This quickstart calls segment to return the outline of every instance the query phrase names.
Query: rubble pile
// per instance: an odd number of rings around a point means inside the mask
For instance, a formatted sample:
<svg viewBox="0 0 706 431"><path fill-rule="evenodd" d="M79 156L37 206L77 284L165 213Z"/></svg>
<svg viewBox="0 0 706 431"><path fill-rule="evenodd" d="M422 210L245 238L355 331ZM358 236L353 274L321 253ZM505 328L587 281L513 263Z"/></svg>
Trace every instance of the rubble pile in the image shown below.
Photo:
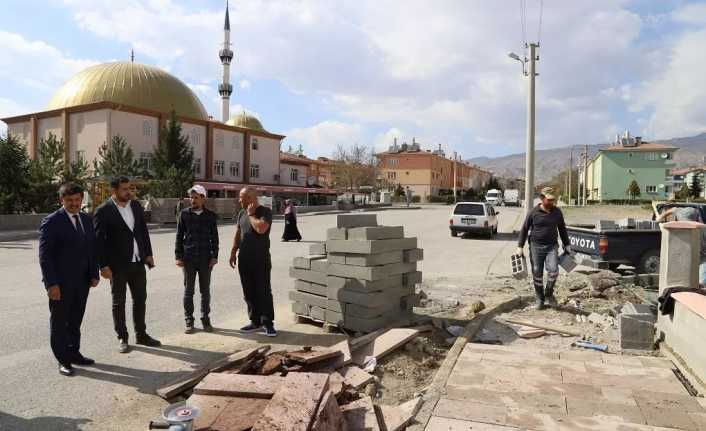
<svg viewBox="0 0 706 431"><path fill-rule="evenodd" d="M327 229L327 242L310 245L309 255L295 258L289 274L295 279L294 290L290 291L293 311L297 316L358 332L370 332L389 324L410 321L412 314L412 308L418 304L419 296L415 292L415 285L421 282L422 274L417 269L417 262L423 259L423 250L417 247L417 238L405 238L403 226L378 226L375 214L339 214L337 218L337 227Z"/></svg>
<svg viewBox="0 0 706 431"><path fill-rule="evenodd" d="M416 341L420 334L433 330L430 326L382 329L358 338L344 340L330 347L317 346L270 352L270 345L241 351L207 365L156 391L159 395L168 400L186 398L186 405L198 408L199 414L193 422L193 429L198 431L235 430L303 431L378 430L403 430L413 419L422 403L421 394L416 394L399 405L379 405L373 400L379 396L378 387L384 374L378 366L379 360L396 351L409 352L424 346ZM426 356L423 365L435 367Z"/></svg>

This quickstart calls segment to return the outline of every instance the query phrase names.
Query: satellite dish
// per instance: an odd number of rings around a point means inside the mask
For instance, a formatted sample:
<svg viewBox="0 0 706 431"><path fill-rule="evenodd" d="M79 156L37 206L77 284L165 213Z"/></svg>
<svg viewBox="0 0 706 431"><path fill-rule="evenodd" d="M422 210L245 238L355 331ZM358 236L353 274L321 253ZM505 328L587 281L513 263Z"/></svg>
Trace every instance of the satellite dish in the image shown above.
<svg viewBox="0 0 706 431"><path fill-rule="evenodd" d="M665 159L666 159L670 156L669 155L668 153L661 153L660 156L660 158Z"/></svg>

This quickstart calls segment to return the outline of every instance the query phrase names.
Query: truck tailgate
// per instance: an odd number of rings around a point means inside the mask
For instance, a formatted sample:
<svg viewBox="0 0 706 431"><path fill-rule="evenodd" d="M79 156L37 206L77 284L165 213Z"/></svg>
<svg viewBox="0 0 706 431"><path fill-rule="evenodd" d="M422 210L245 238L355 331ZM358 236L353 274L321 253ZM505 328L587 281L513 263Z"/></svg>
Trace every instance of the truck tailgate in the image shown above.
<svg viewBox="0 0 706 431"><path fill-rule="evenodd" d="M573 227L567 227L567 231L572 249L577 252L593 256L599 256L599 243L600 233L596 231Z"/></svg>

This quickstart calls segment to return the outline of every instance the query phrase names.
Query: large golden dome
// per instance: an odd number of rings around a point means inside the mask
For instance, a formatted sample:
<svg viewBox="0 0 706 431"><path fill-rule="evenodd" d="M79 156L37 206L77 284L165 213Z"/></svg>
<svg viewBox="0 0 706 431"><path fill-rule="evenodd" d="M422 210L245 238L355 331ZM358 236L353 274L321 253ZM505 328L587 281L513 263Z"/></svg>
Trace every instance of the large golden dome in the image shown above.
<svg viewBox="0 0 706 431"><path fill-rule="evenodd" d="M198 98L184 83L170 74L156 67L130 62L111 62L90 67L76 74L55 92L47 108L49 110L106 101L167 113L173 110L179 115L197 119L208 120L208 114Z"/></svg>
<svg viewBox="0 0 706 431"><path fill-rule="evenodd" d="M244 111L230 118L226 123L228 125L259 131L266 132L261 122L254 116L247 113Z"/></svg>

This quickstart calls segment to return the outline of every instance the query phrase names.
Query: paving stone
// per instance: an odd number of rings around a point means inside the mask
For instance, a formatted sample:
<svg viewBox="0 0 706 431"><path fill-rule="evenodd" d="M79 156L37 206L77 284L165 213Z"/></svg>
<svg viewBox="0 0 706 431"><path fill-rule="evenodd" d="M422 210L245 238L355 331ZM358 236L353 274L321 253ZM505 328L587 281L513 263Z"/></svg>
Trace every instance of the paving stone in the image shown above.
<svg viewBox="0 0 706 431"><path fill-rule="evenodd" d="M351 253L358 254L373 254L399 250L412 249L417 247L417 237L410 238L377 240L327 240L326 247L329 252Z"/></svg>
<svg viewBox="0 0 706 431"><path fill-rule="evenodd" d="M380 431L380 429L374 407L371 398L367 396L341 407L341 411L350 430Z"/></svg>
<svg viewBox="0 0 706 431"><path fill-rule="evenodd" d="M403 226L379 226L375 227L364 227L352 228L348 230L347 237L348 240L370 240L393 239L397 239L404 238L404 230Z"/></svg>
<svg viewBox="0 0 706 431"><path fill-rule="evenodd" d="M326 283L329 288L338 289L342 289L363 292L381 291L390 288L404 286L402 274L397 274L384 279L372 281L330 276L326 278Z"/></svg>
<svg viewBox="0 0 706 431"><path fill-rule="evenodd" d="M634 393L634 398L641 409L660 410L680 410L685 412L706 413L695 397L685 394L684 395L678 394L665 393L654 391L641 391ZM657 386L655 389L659 389Z"/></svg>
<svg viewBox="0 0 706 431"><path fill-rule="evenodd" d="M328 275L328 273L330 265L327 259L324 259L320 260L315 260L311 261L311 270L313 271L322 273Z"/></svg>
<svg viewBox="0 0 706 431"><path fill-rule="evenodd" d="M309 249L309 255L325 255L327 252L326 247L326 243L324 242L318 242L320 243L316 243L310 244Z"/></svg>
<svg viewBox="0 0 706 431"><path fill-rule="evenodd" d="M328 287L324 284L325 285L305 281L301 280L295 280L295 290L310 293L316 295L323 296L327 296Z"/></svg>
<svg viewBox="0 0 706 431"><path fill-rule="evenodd" d="M346 254L340 253L328 253L328 259L329 263L342 264L346 264Z"/></svg>
<svg viewBox="0 0 706 431"><path fill-rule="evenodd" d="M337 228L351 228L360 227L377 226L376 214L338 214L337 217Z"/></svg>
<svg viewBox="0 0 706 431"><path fill-rule="evenodd" d="M367 267L372 266L384 265L403 262L403 251L400 250L382 253L366 255L364 254L357 254L359 255L351 254L345 255L345 264L350 265Z"/></svg>
<svg viewBox="0 0 706 431"><path fill-rule="evenodd" d="M507 422L507 408L503 406L493 406L465 401L455 400L445 398L441 398L434 408L433 415L446 418L467 420L500 425L505 425Z"/></svg>
<svg viewBox="0 0 706 431"><path fill-rule="evenodd" d="M418 248L414 248L416 249L404 250L403 255L403 261L407 263L412 263L417 262L423 260L423 249Z"/></svg>
<svg viewBox="0 0 706 431"><path fill-rule="evenodd" d="M326 239L346 240L347 239L347 233L348 229L346 228L339 228L333 227L335 228L331 228L327 229L326 234Z"/></svg>
<svg viewBox="0 0 706 431"><path fill-rule="evenodd" d="M327 274L319 272L297 268L290 267L289 274L291 278L293 278L318 284L325 285L327 284Z"/></svg>
<svg viewBox="0 0 706 431"><path fill-rule="evenodd" d="M618 331L620 347L623 349L648 350L654 350L654 345L655 329L653 321L654 316L651 314L620 314L618 321Z"/></svg>
<svg viewBox="0 0 706 431"><path fill-rule="evenodd" d="M647 424L646 420L640 408L623 404L614 404L605 399L599 398L588 399L582 398L575 398L567 395L566 399L568 415L573 416L584 416L589 417L594 416L611 417L620 418L621 421L639 424Z"/></svg>
<svg viewBox="0 0 706 431"><path fill-rule="evenodd" d="M328 264L328 274L334 276L346 278L352 278L361 280L374 281L388 278L394 275L408 273L416 270L416 263L396 263L387 265L366 267L350 265Z"/></svg>
<svg viewBox="0 0 706 431"><path fill-rule="evenodd" d="M500 392L492 390L453 384L448 384L446 390L446 398L461 400L469 400L483 404L496 405L503 405L509 408L521 408L540 413L557 414L566 414L565 396L559 395L550 395L538 393L514 391L510 392Z"/></svg>
<svg viewBox="0 0 706 431"><path fill-rule="evenodd" d="M309 293L297 291L289 291L289 298L294 301L307 304L310 306L315 306L326 309L327 305L328 297L315 295Z"/></svg>
<svg viewBox="0 0 706 431"><path fill-rule="evenodd" d="M631 389L615 388L605 388L600 388L601 392L603 398L609 402L615 404L620 404L628 406L637 407L637 404L633 395L633 391Z"/></svg>
<svg viewBox="0 0 706 431"><path fill-rule="evenodd" d="M377 304L385 302L398 300L406 296L414 294L414 287L399 287L389 288L379 291L367 292L363 292L342 288L328 287L328 295L329 299L334 299L346 303L361 305Z"/></svg>
<svg viewBox="0 0 706 431"><path fill-rule="evenodd" d="M311 269L311 262L315 260L326 259L326 255L310 255L308 256L295 257L293 260L293 267L303 269Z"/></svg>
<svg viewBox="0 0 706 431"><path fill-rule="evenodd" d="M652 368L660 368L671 369L675 368L673 363L670 360L661 358L644 356L641 356L634 358L640 361L645 367Z"/></svg>
<svg viewBox="0 0 706 431"><path fill-rule="evenodd" d="M672 409L656 409L654 410L643 410L644 416L648 425L659 427L669 427L689 431L703 431L703 428L699 428L699 424L695 423L691 416L683 411Z"/></svg>
<svg viewBox="0 0 706 431"><path fill-rule="evenodd" d="M517 431L519 428L499 425L487 424L479 422L470 421L432 416L426 426L424 431Z"/></svg>

